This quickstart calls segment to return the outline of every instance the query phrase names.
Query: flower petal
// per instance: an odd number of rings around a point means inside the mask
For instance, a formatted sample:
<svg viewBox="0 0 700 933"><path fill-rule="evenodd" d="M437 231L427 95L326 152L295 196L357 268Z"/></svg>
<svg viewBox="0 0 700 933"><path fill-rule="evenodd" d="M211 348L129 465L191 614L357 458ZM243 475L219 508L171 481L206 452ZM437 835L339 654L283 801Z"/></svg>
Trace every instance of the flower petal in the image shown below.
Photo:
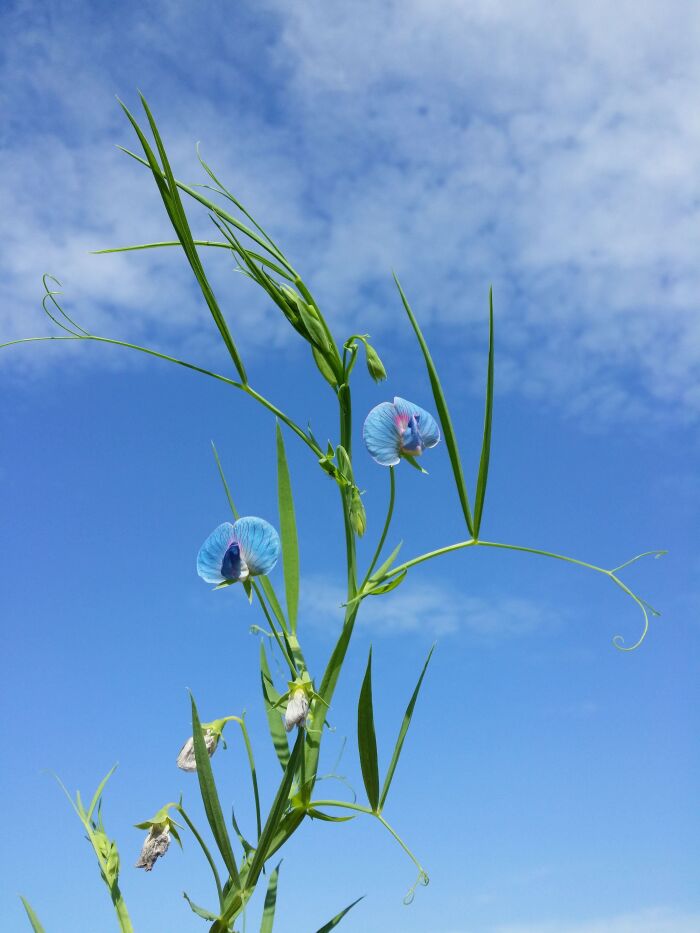
<svg viewBox="0 0 700 933"><path fill-rule="evenodd" d="M416 420L416 425L420 434L422 444L424 448L431 448L437 445L440 439L440 430L436 420L432 415L415 404L399 397L394 397L394 405L399 416L408 418L412 415Z"/></svg>
<svg viewBox="0 0 700 933"><path fill-rule="evenodd" d="M221 572L222 563L227 550L234 538L234 527L229 521L219 525L208 537L200 549L197 559L197 572L206 582L217 584L224 582L225 578Z"/></svg>
<svg viewBox="0 0 700 933"><path fill-rule="evenodd" d="M391 466L398 464L400 460L399 454L401 434L396 423L396 408L389 402L382 402L370 411L365 420L363 427L363 438L370 454L376 462L382 465Z"/></svg>
<svg viewBox="0 0 700 933"><path fill-rule="evenodd" d="M233 526L233 533L240 547L241 555L251 576L269 573L278 561L280 550L280 538L275 528L266 521L257 517L244 517L236 521Z"/></svg>

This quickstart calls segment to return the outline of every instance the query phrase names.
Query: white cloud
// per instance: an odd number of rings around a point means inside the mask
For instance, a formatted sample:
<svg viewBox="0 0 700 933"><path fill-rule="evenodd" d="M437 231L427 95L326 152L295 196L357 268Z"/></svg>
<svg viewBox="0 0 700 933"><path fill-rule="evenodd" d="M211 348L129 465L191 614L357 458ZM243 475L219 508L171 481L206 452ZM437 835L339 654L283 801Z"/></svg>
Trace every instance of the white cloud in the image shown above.
<svg viewBox="0 0 700 933"><path fill-rule="evenodd" d="M491 599L463 596L451 586L407 580L395 590L383 596L369 597L364 600L358 618L358 625L378 634L392 635L419 631L437 637L463 632L489 640L525 635L556 625L560 616L548 607L524 598L497 596ZM302 612L308 620L319 628L336 632L342 617L340 606L345 597L342 588L323 578L305 579L301 594Z"/></svg>
<svg viewBox="0 0 700 933"><path fill-rule="evenodd" d="M266 0L258 14L270 33L249 38L258 72L245 63L239 34L198 32L214 48L211 83L192 83L150 55L156 25L187 65L193 13L186 4L163 4L158 16L134 9L119 20L132 57L130 81L165 89L154 101L180 175L197 178L191 145L201 137L208 157L279 236L315 287L340 330L359 325L392 340L400 313L388 271L397 268L423 321L449 329L456 372L470 371L474 321L483 329L486 287L494 282L498 320L499 388L548 399L577 418L696 417L700 412L700 267L696 261L700 224L700 182L695 155L700 147L700 8L680 2L561 3L470 0L288 4ZM85 256L91 246L161 237L168 227L149 182L110 147L131 137L112 101L112 90L121 90L110 26L91 23L91 54L80 41L80 12L55 19L46 33L35 5L20 5L6 32L14 37L0 85L15 90L2 101L14 119L34 105L58 109L68 129L64 135L25 122L21 149L6 138L0 185L12 218L3 246L3 333L11 337L34 330L27 311L36 306L39 271L55 271L79 306L88 308L97 326L139 339L157 328L160 345L200 344L204 355L211 351L210 326L181 258L152 254L97 259ZM224 301L248 350L289 337L277 313L229 278ZM278 108L272 117L256 105L258 84L264 79Z"/></svg>

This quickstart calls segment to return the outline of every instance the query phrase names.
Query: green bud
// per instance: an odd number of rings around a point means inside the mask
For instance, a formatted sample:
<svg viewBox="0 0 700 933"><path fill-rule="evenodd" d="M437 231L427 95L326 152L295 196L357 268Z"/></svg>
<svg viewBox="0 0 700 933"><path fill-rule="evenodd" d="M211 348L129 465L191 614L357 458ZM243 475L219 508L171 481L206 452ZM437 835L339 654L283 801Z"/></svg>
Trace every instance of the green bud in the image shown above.
<svg viewBox="0 0 700 933"><path fill-rule="evenodd" d="M350 521L354 531L360 537L364 535L366 528L366 514L359 489L353 485L350 497Z"/></svg>
<svg viewBox="0 0 700 933"><path fill-rule="evenodd" d="M368 371L372 379L376 382L386 380L387 374L384 366L379 356L374 348L366 341L364 341L366 353L366 360Z"/></svg>
<svg viewBox="0 0 700 933"><path fill-rule="evenodd" d="M354 476L351 462L346 450L342 445L338 445L335 452L339 472L343 478L348 483L352 483Z"/></svg>

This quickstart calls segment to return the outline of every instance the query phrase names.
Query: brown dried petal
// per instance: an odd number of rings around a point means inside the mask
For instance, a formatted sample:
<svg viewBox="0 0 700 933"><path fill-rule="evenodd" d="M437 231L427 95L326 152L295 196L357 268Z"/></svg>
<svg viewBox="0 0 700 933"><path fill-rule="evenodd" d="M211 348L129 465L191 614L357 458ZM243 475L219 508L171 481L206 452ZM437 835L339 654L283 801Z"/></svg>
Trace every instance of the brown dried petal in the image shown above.
<svg viewBox="0 0 700 933"><path fill-rule="evenodd" d="M136 867L143 868L147 871L151 871L158 858L165 854L170 844L170 831L167 826L163 828L156 826L152 826L144 842L140 856L136 863Z"/></svg>

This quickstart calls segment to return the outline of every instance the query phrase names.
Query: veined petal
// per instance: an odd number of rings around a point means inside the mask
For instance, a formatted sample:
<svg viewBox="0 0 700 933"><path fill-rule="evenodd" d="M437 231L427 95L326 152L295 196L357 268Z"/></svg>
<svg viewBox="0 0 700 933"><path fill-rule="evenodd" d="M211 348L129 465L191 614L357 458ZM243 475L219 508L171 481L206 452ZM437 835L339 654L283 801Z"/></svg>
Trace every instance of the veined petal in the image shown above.
<svg viewBox="0 0 700 933"><path fill-rule="evenodd" d="M280 552L280 541L278 533L273 526L263 519L256 517L245 517L237 520L233 526L233 534L240 547L240 552L250 575L268 574L274 567L278 560Z"/></svg>
<svg viewBox="0 0 700 933"><path fill-rule="evenodd" d="M397 423L397 415L395 406L388 402L382 402L370 411L365 420L363 427L363 438L370 454L375 461L382 465L391 466L398 464L400 459L399 454L400 448L401 432Z"/></svg>
<svg viewBox="0 0 700 933"><path fill-rule="evenodd" d="M413 403L398 397L394 397L394 406L400 418L408 420L413 416L423 448L431 448L437 445L440 439L440 431L437 421L430 413Z"/></svg>
<svg viewBox="0 0 700 933"><path fill-rule="evenodd" d="M200 549L197 559L197 572L206 582L216 584L224 582L226 578L221 573L222 562L227 551L234 539L234 527L229 521L219 525L208 537Z"/></svg>

